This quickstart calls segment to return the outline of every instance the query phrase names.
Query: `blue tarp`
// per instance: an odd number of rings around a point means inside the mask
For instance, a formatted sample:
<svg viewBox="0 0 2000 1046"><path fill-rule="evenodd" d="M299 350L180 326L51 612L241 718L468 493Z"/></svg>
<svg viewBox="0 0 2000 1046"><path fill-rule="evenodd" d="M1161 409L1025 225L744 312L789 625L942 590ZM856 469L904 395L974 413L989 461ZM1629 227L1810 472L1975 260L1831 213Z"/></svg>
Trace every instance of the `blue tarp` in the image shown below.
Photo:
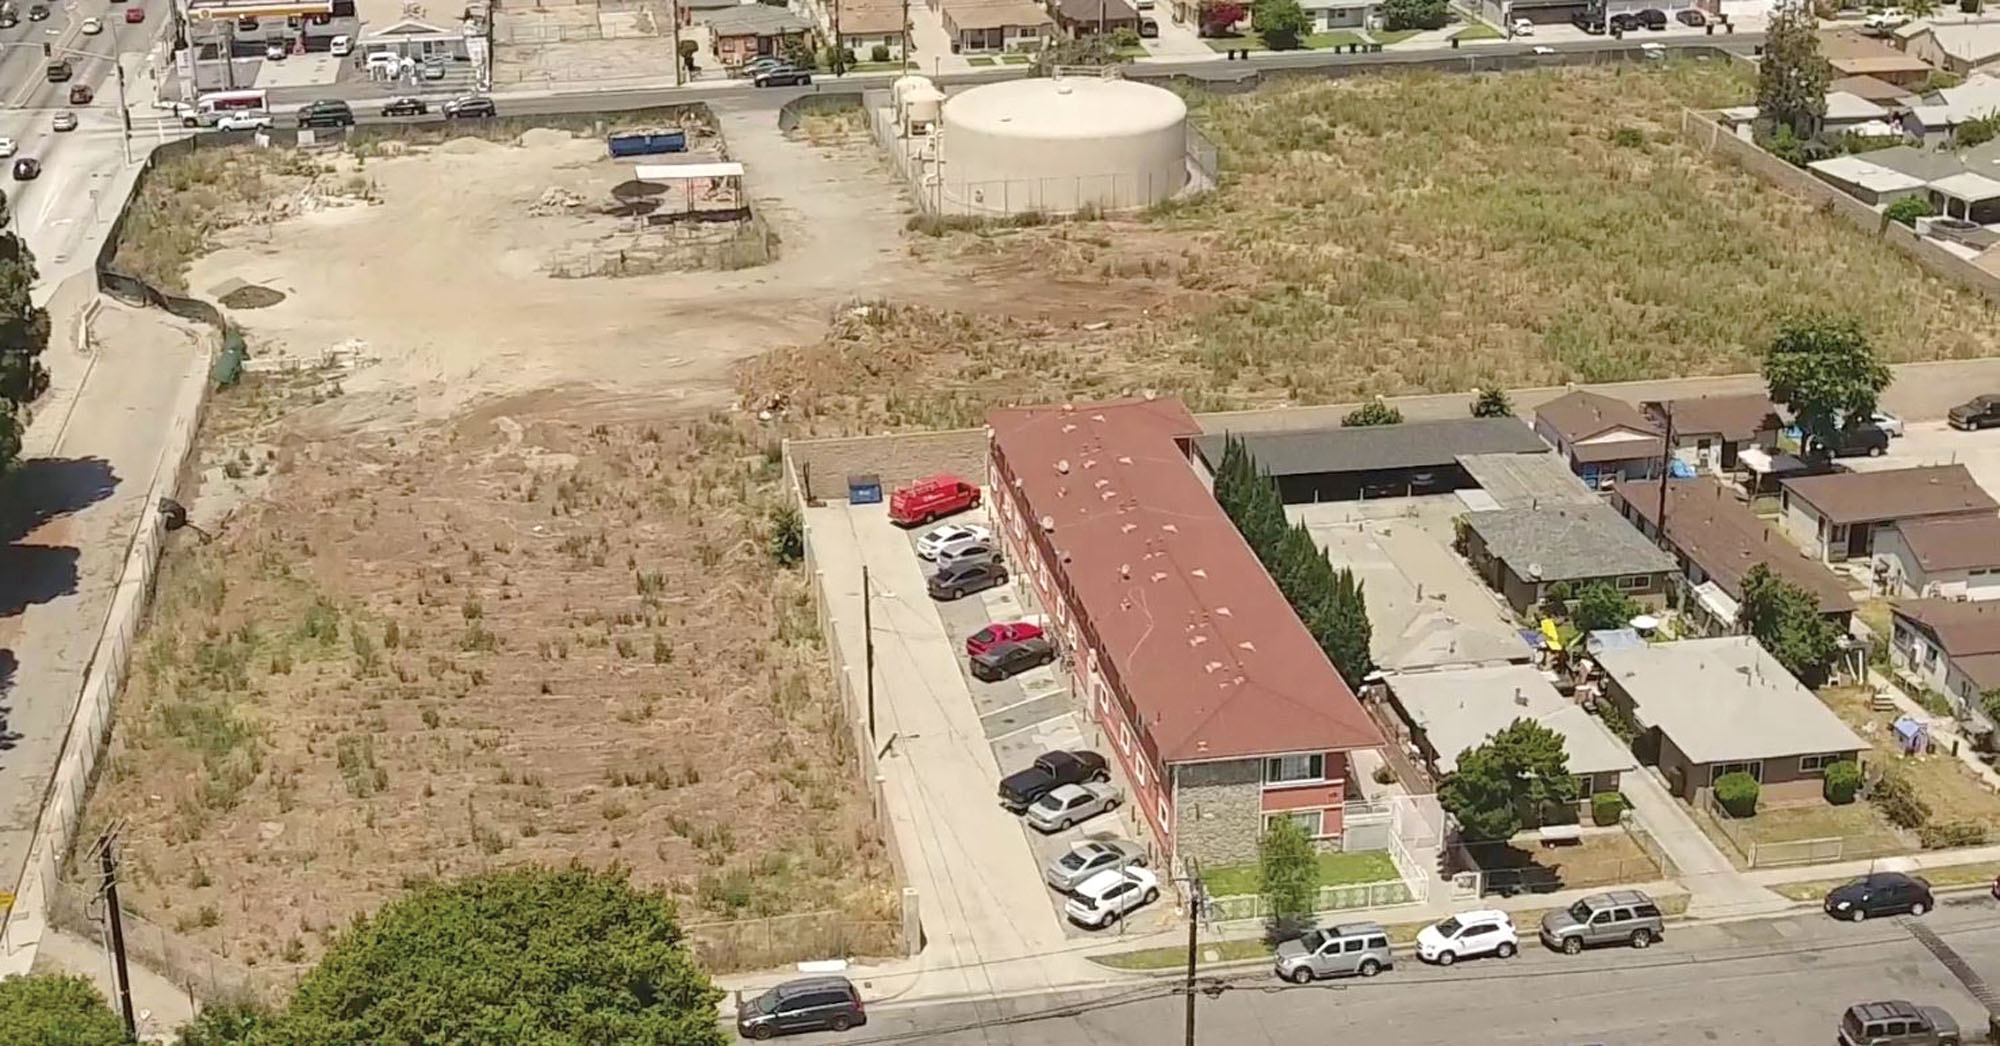
<svg viewBox="0 0 2000 1046"><path fill-rule="evenodd" d="M1669 464L1669 470L1672 478L1681 479L1692 479L1697 477L1697 471L1689 464L1678 458L1673 458Z"/></svg>
<svg viewBox="0 0 2000 1046"><path fill-rule="evenodd" d="M1533 650L1539 651L1547 648L1546 639L1540 629L1521 629L1518 633L1522 640Z"/></svg>

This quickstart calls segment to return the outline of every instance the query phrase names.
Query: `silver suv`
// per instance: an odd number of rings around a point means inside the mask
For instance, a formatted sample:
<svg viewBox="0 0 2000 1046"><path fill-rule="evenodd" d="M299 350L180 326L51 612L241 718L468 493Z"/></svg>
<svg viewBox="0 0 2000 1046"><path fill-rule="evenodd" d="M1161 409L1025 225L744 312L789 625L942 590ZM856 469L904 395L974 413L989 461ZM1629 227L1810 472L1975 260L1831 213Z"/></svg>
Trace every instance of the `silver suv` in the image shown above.
<svg viewBox="0 0 2000 1046"><path fill-rule="evenodd" d="M1634 890L1621 890L1586 896L1568 908L1548 912L1542 919L1540 935L1545 945L1569 954L1578 954L1584 947L1611 944L1628 944L1635 948L1645 948L1663 937L1663 920L1657 904L1645 893Z"/></svg>
<svg viewBox="0 0 2000 1046"><path fill-rule="evenodd" d="M1353 975L1368 977L1393 966L1393 958L1386 930L1377 923L1366 922L1340 925L1310 932L1299 938L1279 943L1275 955L1275 971L1280 978L1303 985L1319 978Z"/></svg>
<svg viewBox="0 0 2000 1046"><path fill-rule="evenodd" d="M1939 1007L1913 1004L1902 999L1850 1006L1844 1014L1836 1040L1843 1046L1957 1046L1961 1041L1960 1029L1951 1014Z"/></svg>

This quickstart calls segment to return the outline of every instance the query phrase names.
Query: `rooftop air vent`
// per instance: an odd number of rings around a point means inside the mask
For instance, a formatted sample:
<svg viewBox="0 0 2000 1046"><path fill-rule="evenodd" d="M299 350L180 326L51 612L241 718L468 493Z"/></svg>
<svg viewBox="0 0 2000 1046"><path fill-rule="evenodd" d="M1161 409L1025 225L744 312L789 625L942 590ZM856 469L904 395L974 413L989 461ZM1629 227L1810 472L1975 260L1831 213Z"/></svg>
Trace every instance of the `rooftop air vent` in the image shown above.
<svg viewBox="0 0 2000 1046"><path fill-rule="evenodd" d="M1046 532L1052 533L1055 528L1055 521L1052 516L1045 515L1040 518L1040 526Z"/></svg>
<svg viewBox="0 0 2000 1046"><path fill-rule="evenodd" d="M1070 470L1070 465L1067 459L1059 459L1055 465L1056 471L1060 474L1068 474Z"/></svg>
<svg viewBox="0 0 2000 1046"><path fill-rule="evenodd" d="M1205 580L1207 577L1205 569L1196 567L1190 571L1191 576Z"/></svg>

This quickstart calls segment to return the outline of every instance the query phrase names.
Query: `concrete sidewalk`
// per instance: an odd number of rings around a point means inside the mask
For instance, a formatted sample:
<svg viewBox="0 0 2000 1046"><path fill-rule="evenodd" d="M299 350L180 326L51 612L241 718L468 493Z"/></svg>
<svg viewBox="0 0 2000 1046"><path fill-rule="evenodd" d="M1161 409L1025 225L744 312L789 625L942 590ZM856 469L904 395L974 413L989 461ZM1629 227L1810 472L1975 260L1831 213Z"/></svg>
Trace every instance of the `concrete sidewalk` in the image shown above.
<svg viewBox="0 0 2000 1046"><path fill-rule="evenodd" d="M1687 810L1676 801L1650 767L1643 767L1622 777L1621 790L1632 804L1632 811L1677 866L1680 881L1691 894L1690 916L1714 917L1776 911L1789 907L1790 901L1746 878L1692 819Z"/></svg>
<svg viewBox="0 0 2000 1046"><path fill-rule="evenodd" d="M1961 865L1993 862L2000 863L2000 844L1979 847L1931 851L1844 861L1815 865L1754 869L1743 874L1749 881L1765 885L1856 877L1879 871L1917 872Z"/></svg>

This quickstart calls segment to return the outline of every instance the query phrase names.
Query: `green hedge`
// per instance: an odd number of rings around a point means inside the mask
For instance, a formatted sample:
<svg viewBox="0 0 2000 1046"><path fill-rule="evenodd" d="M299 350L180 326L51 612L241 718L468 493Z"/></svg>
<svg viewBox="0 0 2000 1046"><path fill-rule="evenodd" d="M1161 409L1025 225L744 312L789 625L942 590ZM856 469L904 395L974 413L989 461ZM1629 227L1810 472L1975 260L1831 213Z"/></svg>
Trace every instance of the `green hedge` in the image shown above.
<svg viewBox="0 0 2000 1046"><path fill-rule="evenodd" d="M1747 818L1755 815L1761 788L1757 781L1747 773L1739 771L1726 774L1716 781L1714 789L1716 799L1723 809L1733 817Z"/></svg>
<svg viewBox="0 0 2000 1046"><path fill-rule="evenodd" d="M1921 845L1928 849L1937 849L1984 845L1989 835L1983 823L1972 821L1951 821L1924 825L1919 830L1919 838Z"/></svg>
<svg viewBox="0 0 2000 1046"><path fill-rule="evenodd" d="M1830 804L1843 805L1854 801L1862 783L1862 775L1858 764L1852 760L1833 763L1825 768L1823 789L1825 797Z"/></svg>
<svg viewBox="0 0 2000 1046"><path fill-rule="evenodd" d="M1590 801L1591 816L1594 824L1598 826L1610 826L1618 824L1626 805L1622 794L1615 792L1605 792L1592 795Z"/></svg>

